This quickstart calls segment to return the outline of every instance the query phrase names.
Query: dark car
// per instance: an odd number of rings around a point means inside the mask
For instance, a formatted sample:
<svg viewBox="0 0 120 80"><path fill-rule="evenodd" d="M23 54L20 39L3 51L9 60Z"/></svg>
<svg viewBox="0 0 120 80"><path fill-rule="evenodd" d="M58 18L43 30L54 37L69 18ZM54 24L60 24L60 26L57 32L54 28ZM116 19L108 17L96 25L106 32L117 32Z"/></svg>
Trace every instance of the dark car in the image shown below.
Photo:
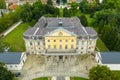
<svg viewBox="0 0 120 80"><path fill-rule="evenodd" d="M14 75L17 77L18 77L22 74L19 72Z"/></svg>

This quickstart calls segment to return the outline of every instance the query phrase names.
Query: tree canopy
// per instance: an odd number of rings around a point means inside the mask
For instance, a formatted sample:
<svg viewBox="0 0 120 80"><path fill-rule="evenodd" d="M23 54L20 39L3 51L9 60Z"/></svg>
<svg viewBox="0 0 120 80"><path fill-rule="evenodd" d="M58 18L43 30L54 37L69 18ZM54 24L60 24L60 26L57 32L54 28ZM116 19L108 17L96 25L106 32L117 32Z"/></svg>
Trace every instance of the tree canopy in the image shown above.
<svg viewBox="0 0 120 80"><path fill-rule="evenodd" d="M79 17L82 25L86 27L88 26L88 22L86 16L84 15L82 15Z"/></svg>
<svg viewBox="0 0 120 80"><path fill-rule="evenodd" d="M7 44L9 43L4 42L1 38L0 41L0 52L6 51L5 50L6 47L7 49L9 45Z"/></svg>
<svg viewBox="0 0 120 80"><path fill-rule="evenodd" d="M102 66L98 65L99 66L93 67L94 68L90 69L89 76L89 80L118 80L118 79L114 73L107 67L106 66Z"/></svg>
<svg viewBox="0 0 120 80"><path fill-rule="evenodd" d="M14 79L14 75L9 71L8 72L7 67L6 69L4 64L0 62L0 80L13 80Z"/></svg>
<svg viewBox="0 0 120 80"><path fill-rule="evenodd" d="M119 33L119 26L120 22L119 24L120 17L119 12L115 11L117 10L111 9L107 9L105 10L97 11L94 15L94 20L92 26L93 24L93 26L98 28L98 33L101 38L110 50L113 50L120 51L120 46L117 46L118 44L117 45L118 41L116 40L119 40L119 35L118 37Z"/></svg>
<svg viewBox="0 0 120 80"><path fill-rule="evenodd" d="M0 9L5 9L6 7L5 0L0 0Z"/></svg>
<svg viewBox="0 0 120 80"><path fill-rule="evenodd" d="M52 0L47 0L47 5L51 5L52 7L53 3Z"/></svg>

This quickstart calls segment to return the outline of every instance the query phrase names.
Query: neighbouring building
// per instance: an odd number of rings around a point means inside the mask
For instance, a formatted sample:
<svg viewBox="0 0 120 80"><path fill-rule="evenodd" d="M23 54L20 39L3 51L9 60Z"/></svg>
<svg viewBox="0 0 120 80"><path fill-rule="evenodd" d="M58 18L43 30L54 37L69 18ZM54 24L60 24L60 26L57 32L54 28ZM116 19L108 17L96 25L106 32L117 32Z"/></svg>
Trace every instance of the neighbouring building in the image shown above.
<svg viewBox="0 0 120 80"><path fill-rule="evenodd" d="M97 39L97 34L95 30L93 28L89 27L85 27L81 24L79 19L78 17L68 18L64 18L50 17L52 18L46 17L41 17L38 21L34 26L34 27L28 29L24 34L24 39L26 48L26 52L30 54L45 55L46 59L47 60L50 56L52 61L54 59L58 61L61 60L65 61L65 58L69 58L74 57L76 58L77 55L84 54L91 54L95 52L96 43Z"/></svg>
<svg viewBox="0 0 120 80"><path fill-rule="evenodd" d="M15 10L18 6L19 5L15 2L11 4L8 8L10 10Z"/></svg>
<svg viewBox="0 0 120 80"><path fill-rule="evenodd" d="M25 52L2 52L4 53L0 53L0 62L6 63L5 64L8 70L14 70L12 71L17 70L21 70L25 62L27 57Z"/></svg>
<svg viewBox="0 0 120 80"><path fill-rule="evenodd" d="M98 52L96 55L96 60L99 65L104 65L108 67L112 70L120 70L120 52L114 52L110 51L112 52Z"/></svg>

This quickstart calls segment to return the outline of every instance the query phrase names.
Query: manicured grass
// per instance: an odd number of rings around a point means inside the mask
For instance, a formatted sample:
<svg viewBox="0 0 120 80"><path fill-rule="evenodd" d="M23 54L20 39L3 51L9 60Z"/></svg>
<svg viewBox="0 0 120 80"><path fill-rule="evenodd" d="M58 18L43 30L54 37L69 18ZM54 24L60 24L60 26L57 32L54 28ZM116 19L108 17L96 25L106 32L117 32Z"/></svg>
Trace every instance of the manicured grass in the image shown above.
<svg viewBox="0 0 120 80"><path fill-rule="evenodd" d="M84 78L78 77L71 77L70 80L89 80Z"/></svg>
<svg viewBox="0 0 120 80"><path fill-rule="evenodd" d="M59 11L59 17L63 17L63 8L60 8Z"/></svg>
<svg viewBox="0 0 120 80"><path fill-rule="evenodd" d="M120 71L113 71L113 72L118 78L118 80L120 80Z"/></svg>
<svg viewBox="0 0 120 80"><path fill-rule="evenodd" d="M5 37L4 38L3 40L9 44L10 46L10 51L25 51L25 49L23 37L23 33L27 30L29 25L27 23L23 23L21 24L11 32Z"/></svg>
<svg viewBox="0 0 120 80"><path fill-rule="evenodd" d="M32 79L35 80L48 80L48 77L39 77L41 78Z"/></svg>
<svg viewBox="0 0 120 80"><path fill-rule="evenodd" d="M100 51L108 51L108 49L100 38L98 38L96 46Z"/></svg>

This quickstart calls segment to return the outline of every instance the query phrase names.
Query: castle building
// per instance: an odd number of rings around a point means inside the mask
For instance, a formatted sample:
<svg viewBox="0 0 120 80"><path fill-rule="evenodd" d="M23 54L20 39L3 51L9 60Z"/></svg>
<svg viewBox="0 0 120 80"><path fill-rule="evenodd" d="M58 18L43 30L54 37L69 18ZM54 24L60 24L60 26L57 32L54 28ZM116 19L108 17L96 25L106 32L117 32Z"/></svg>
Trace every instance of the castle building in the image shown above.
<svg viewBox="0 0 120 80"><path fill-rule="evenodd" d="M64 61L66 58L70 59L72 57L76 57L77 55L84 54L90 54L94 53L96 44L97 37L97 33L96 32L93 28L89 27L85 27L81 24L79 19L78 17L68 18L62 18L50 17L52 18L45 17L41 17L38 21L34 26L34 27L28 29L24 34L24 39L26 48L26 52L30 54L32 54L43 55L47 57L45 58L52 57L53 60L53 57L56 58L57 61L62 60Z"/></svg>

